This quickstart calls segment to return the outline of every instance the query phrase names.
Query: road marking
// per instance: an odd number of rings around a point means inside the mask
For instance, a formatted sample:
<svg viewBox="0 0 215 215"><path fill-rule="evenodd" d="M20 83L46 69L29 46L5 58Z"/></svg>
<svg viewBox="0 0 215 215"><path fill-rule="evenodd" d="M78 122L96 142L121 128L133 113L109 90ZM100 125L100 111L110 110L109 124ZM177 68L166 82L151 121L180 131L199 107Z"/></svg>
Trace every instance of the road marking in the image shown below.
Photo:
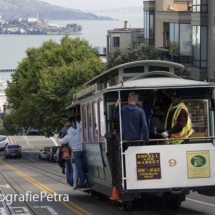
<svg viewBox="0 0 215 215"><path fill-rule="evenodd" d="M58 166L53 164L53 165L48 164L44 164L47 165L54 167L57 167L58 169ZM33 160L29 157L28 157L31 161L39 163L42 163L34 160Z"/></svg>
<svg viewBox="0 0 215 215"><path fill-rule="evenodd" d="M31 215L31 214L27 208L25 207L12 207L17 215L17 213L20 215Z"/></svg>
<svg viewBox="0 0 215 215"><path fill-rule="evenodd" d="M25 140L27 145L30 146L31 146L31 145L27 137L25 136L23 136Z"/></svg>
<svg viewBox="0 0 215 215"><path fill-rule="evenodd" d="M203 202L192 199L188 198L185 199L191 201L198 203L210 206L215 207L215 205L213 204Z"/></svg>
<svg viewBox="0 0 215 215"><path fill-rule="evenodd" d="M14 171L21 176L31 183L38 187L38 188L42 190L48 194L52 195L52 197L55 193L58 198L59 201L59 194L56 192L50 189L44 185L27 175L10 165L4 162L1 157L0 161L1 163L9 168ZM77 205L73 202L71 201L65 202L61 200L60 202L68 208L72 210L74 212L79 215L91 215L93 214L87 211L81 207Z"/></svg>
<svg viewBox="0 0 215 215"><path fill-rule="evenodd" d="M53 215L58 215L58 214L54 209L49 206L34 206L34 208L45 208Z"/></svg>
<svg viewBox="0 0 215 215"><path fill-rule="evenodd" d="M33 160L30 158L30 157L28 157L31 161L36 162L38 162Z"/></svg>
<svg viewBox="0 0 215 215"><path fill-rule="evenodd" d="M6 208L1 207L3 208L0 208L0 214L3 215L7 215L7 213L5 209Z"/></svg>
<svg viewBox="0 0 215 215"><path fill-rule="evenodd" d="M7 184L6 183L4 187L4 185L0 185L0 187L9 188L11 187Z"/></svg>
<svg viewBox="0 0 215 215"><path fill-rule="evenodd" d="M56 146L60 146L58 144L53 137L50 137L50 138L54 143Z"/></svg>

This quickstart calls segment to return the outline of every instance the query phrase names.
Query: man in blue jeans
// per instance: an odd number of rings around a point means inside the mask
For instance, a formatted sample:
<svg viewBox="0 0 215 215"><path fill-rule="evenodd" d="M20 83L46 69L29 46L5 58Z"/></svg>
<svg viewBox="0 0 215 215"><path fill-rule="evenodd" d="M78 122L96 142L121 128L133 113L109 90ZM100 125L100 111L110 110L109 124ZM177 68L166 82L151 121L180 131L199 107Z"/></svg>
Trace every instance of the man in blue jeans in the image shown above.
<svg viewBox="0 0 215 215"><path fill-rule="evenodd" d="M57 137L59 145L60 144L64 144L68 142L73 152L75 163L77 167L79 179L79 183L78 187L80 188L84 188L86 187L85 178L85 166L84 159L82 151L81 143L80 124L80 115L76 115L76 117L75 117L77 129L74 128L68 123L65 124L65 128L67 132L67 135L63 138L61 140L59 136Z"/></svg>
<svg viewBox="0 0 215 215"><path fill-rule="evenodd" d="M135 142L135 140L142 140L148 141L149 137L149 129L148 127L145 113L143 109L137 106L139 96L138 94L134 92L130 92L129 95L128 100L128 104L121 109L122 125L122 139L125 140L134 140L134 142L124 143L123 147L123 151L127 150L128 148L129 147L133 145L133 143L137 146L143 145L143 142ZM119 118L119 103L122 99L118 99L114 107L113 114L113 118L115 119Z"/></svg>
<svg viewBox="0 0 215 215"><path fill-rule="evenodd" d="M68 184L73 185L73 170L72 165L70 160L66 160L66 168L67 166L66 170L67 182ZM65 127L63 127L60 132L61 134L60 136L59 134L60 138L66 137L65 136L67 135L67 131L66 131ZM73 127L74 121L75 123L75 118L74 117L70 117L68 120L71 124ZM69 147L70 148L69 144L67 143L66 142L65 147Z"/></svg>

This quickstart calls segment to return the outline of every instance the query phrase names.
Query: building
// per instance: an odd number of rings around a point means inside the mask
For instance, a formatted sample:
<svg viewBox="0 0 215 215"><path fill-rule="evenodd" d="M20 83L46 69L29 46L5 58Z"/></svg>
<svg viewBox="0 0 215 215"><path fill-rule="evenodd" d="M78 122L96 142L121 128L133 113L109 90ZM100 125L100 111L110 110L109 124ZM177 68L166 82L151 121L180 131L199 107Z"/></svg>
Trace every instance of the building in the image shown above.
<svg viewBox="0 0 215 215"><path fill-rule="evenodd" d="M6 19L5 22L7 23L20 22L22 21L22 18L17 18L15 19Z"/></svg>
<svg viewBox="0 0 215 215"><path fill-rule="evenodd" d="M107 47L106 54L108 55L113 47L124 47L131 46L137 44L143 43L144 41L144 29L142 28L129 28L127 27L128 23L126 20L125 23L124 28L117 28L113 30L108 30L107 33Z"/></svg>
<svg viewBox="0 0 215 215"><path fill-rule="evenodd" d="M174 62L185 63L189 63L190 65L191 78L198 80L210 80L215 74L215 61L214 59L215 53L215 1L214 0L156 0L152 1L144 1L144 23L145 33L144 44L154 45L157 48L166 52L169 59Z"/></svg>

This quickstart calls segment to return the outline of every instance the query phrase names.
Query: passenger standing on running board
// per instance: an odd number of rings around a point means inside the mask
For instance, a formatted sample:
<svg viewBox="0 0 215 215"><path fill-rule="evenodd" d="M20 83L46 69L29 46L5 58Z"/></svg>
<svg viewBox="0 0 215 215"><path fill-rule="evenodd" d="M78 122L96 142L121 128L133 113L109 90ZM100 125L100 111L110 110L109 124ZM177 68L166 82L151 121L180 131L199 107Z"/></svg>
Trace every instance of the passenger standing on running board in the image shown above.
<svg viewBox="0 0 215 215"><path fill-rule="evenodd" d="M136 145L134 146L139 146L143 145L143 142L135 142L135 140L141 140L141 136L143 135L143 140L148 141L149 137L149 130L146 119L145 113L143 109L137 106L139 96L138 94L134 92L130 92L129 95L128 100L128 104L121 109L122 123L122 139L125 140L134 140L134 142L124 143L123 147L123 151L127 150L129 146L133 146L133 143ZM118 107L121 100L122 99L118 99L114 107L113 114L113 118L115 119L119 118L119 107Z"/></svg>
<svg viewBox="0 0 215 215"><path fill-rule="evenodd" d="M86 187L85 178L85 166L84 157L82 152L81 143L80 124L81 117L79 116L81 115L76 115L75 117L77 129L76 129L72 127L66 123L65 128L67 131L68 135L67 135L62 139L61 139L58 137L57 137L59 145L60 144L64 144L67 142L68 142L72 149L74 157L74 159L78 172L79 179L79 183L78 188L84 188Z"/></svg>

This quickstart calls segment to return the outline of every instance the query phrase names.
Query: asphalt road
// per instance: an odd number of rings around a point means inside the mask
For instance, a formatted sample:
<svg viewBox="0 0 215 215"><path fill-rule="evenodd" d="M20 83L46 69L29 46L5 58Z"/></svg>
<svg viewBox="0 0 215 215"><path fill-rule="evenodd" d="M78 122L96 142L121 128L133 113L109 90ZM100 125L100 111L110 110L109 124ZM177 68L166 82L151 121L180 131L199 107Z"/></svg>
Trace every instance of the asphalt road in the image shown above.
<svg viewBox="0 0 215 215"><path fill-rule="evenodd" d="M130 213L123 210L113 205L113 202L109 201L101 201L79 190L73 190L72 187L66 184L66 178L58 164L39 160L39 150L46 146L53 146L57 144L55 138L46 138L42 136L20 136L16 137L12 137L10 142L16 143L22 146L23 159L5 159L2 152L0 152L0 195L0 215L15 214L20 214L63 215L71 215L75 214L82 215L119 215L133 214L140 215L175 214L179 215L184 214L215 214L215 197L208 197L194 193L188 195L185 202L183 202L179 210L173 210L165 208L146 208L142 207L136 208ZM2 196L8 197L3 202ZM25 200L22 196L25 195Z"/></svg>

